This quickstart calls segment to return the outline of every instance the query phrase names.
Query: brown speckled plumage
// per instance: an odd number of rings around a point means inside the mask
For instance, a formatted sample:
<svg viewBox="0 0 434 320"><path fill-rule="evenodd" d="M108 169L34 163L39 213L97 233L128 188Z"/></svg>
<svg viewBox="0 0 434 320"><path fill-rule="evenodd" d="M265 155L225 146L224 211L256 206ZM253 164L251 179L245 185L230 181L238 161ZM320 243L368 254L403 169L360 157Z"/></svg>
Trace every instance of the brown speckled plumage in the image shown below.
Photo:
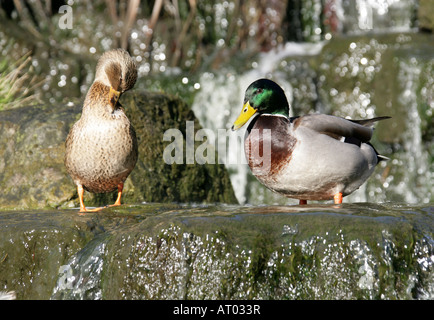
<svg viewBox="0 0 434 320"><path fill-rule="evenodd" d="M126 51L119 49L114 49L103 54L97 65L95 79L85 98L81 117L73 126L66 140L65 167L79 189L81 211L87 211L82 202L81 187L88 191L95 193L104 193L119 190L118 200L115 204L120 204L120 197L124 182L135 166L138 154L138 149L136 135L134 130L122 107L117 101L118 96L133 87L137 78L137 69L135 63ZM117 97L112 96L112 91L117 93Z"/></svg>

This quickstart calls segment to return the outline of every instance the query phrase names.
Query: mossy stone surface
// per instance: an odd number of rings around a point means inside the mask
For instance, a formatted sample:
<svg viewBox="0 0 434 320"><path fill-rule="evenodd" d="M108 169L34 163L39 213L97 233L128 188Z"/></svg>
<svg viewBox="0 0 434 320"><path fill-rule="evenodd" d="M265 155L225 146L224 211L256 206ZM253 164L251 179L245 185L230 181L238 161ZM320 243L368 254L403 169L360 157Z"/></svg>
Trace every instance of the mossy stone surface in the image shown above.
<svg viewBox="0 0 434 320"><path fill-rule="evenodd" d="M432 299L433 273L433 207L429 205L412 206L397 204L364 204L281 206L200 205L195 206L163 203L152 203L109 208L97 213L78 215L75 210L2 211L0 215L0 291L15 291L18 299L292 299Z"/></svg>

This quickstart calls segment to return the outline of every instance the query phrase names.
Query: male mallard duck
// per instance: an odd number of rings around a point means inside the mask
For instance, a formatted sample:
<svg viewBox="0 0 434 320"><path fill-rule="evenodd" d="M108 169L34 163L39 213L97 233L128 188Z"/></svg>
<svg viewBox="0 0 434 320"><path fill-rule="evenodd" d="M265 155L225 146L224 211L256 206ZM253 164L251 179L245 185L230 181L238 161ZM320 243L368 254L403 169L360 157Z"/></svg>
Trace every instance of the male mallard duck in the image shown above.
<svg viewBox="0 0 434 320"><path fill-rule="evenodd" d="M133 87L137 78L137 68L133 60L125 50L116 49L104 53L99 60L96 69L95 79L87 94L83 105L81 118L74 124L69 133L66 140L65 167L76 184L80 203L80 212L101 210L103 208L97 208L93 210L86 209L83 200L84 189L93 193L104 193L118 190L118 197L113 206L120 205L124 182L135 166L138 154L138 149L135 131L118 100L121 94Z"/></svg>
<svg viewBox="0 0 434 320"><path fill-rule="evenodd" d="M240 115L233 125L232 130L236 130L243 126L253 115L257 115L248 126L244 145L247 161L252 172L260 182L273 191L288 197L299 199L301 204L306 204L308 200L319 200L334 199L335 203L342 203L342 197L350 194L361 186L373 172L376 165L382 160L387 159L379 154L369 142L373 132L372 126L374 122L390 117L381 117L365 120L348 120L331 115L315 114L289 118L289 104L281 87L271 80L265 79L259 79L251 84L246 90L243 108Z"/></svg>

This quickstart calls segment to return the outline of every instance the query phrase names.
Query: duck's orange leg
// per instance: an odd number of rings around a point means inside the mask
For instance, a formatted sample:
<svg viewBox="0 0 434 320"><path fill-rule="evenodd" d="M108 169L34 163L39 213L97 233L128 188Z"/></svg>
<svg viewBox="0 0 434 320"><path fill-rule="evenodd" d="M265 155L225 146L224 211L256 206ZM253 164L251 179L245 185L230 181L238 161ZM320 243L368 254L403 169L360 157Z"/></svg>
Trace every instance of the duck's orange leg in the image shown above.
<svg viewBox="0 0 434 320"><path fill-rule="evenodd" d="M307 200L299 200L299 205L307 205Z"/></svg>
<svg viewBox="0 0 434 320"><path fill-rule="evenodd" d="M124 184L122 183L121 182L118 186L118 195L116 200L114 204L112 205L110 205L110 207L115 206L120 206L121 204L121 198Z"/></svg>
<svg viewBox="0 0 434 320"><path fill-rule="evenodd" d="M84 189L82 185L78 184L77 186L77 190L79 198L80 204L80 209L79 213L90 212L96 212L102 210L103 208L88 209L85 207L83 197L84 199Z"/></svg>
<svg viewBox="0 0 434 320"><path fill-rule="evenodd" d="M84 190L82 186L83 185L78 184L77 186L77 190L79 198L80 204L80 212L86 212L86 208L85 207L83 198L84 194Z"/></svg>
<svg viewBox="0 0 434 320"><path fill-rule="evenodd" d="M342 204L342 201L343 197L342 193L338 192L340 193L335 194L334 197L334 203L337 204Z"/></svg>

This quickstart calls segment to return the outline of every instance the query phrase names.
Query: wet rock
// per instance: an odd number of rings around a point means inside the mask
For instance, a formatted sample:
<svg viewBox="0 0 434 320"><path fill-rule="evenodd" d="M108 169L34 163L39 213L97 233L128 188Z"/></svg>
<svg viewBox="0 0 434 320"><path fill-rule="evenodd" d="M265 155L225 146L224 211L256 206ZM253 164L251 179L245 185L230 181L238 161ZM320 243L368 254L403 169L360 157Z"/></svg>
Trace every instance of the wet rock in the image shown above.
<svg viewBox="0 0 434 320"><path fill-rule="evenodd" d="M0 201L2 208L33 208L78 206L77 196L74 184L66 172L63 162L64 152L64 142L71 126L81 115L81 103L70 103L66 105L46 105L20 108L0 112L0 187L2 191ZM180 99L165 94L133 91L124 95L121 100L136 130L139 143L139 159L135 169L125 183L123 203L134 203L146 201L213 202L235 203L236 201L228 174L223 165L215 164L186 164L184 151L182 163L167 164L163 159L163 151L170 141L163 141L164 132L169 129L176 129L183 133L181 143L185 143L186 134L185 129L187 120L194 123L195 131L199 130L200 126L190 108ZM86 205L102 205L114 202L115 193L95 195L88 193L84 194ZM201 143L196 141L195 148Z"/></svg>
<svg viewBox="0 0 434 320"><path fill-rule="evenodd" d="M73 185L67 174L63 164L64 149L64 142L70 126L77 118L79 107L35 106L3 111L0 112L0 187L2 191L0 195L1 208L30 208L50 206L57 206L73 197Z"/></svg>
<svg viewBox="0 0 434 320"><path fill-rule="evenodd" d="M59 210L20 212L0 212L0 291L15 291L17 299L270 299L433 299L433 258L434 253L432 206L357 204L306 206L264 206L212 205L190 206L171 204L147 204L106 209L102 212L77 215L75 210Z"/></svg>

